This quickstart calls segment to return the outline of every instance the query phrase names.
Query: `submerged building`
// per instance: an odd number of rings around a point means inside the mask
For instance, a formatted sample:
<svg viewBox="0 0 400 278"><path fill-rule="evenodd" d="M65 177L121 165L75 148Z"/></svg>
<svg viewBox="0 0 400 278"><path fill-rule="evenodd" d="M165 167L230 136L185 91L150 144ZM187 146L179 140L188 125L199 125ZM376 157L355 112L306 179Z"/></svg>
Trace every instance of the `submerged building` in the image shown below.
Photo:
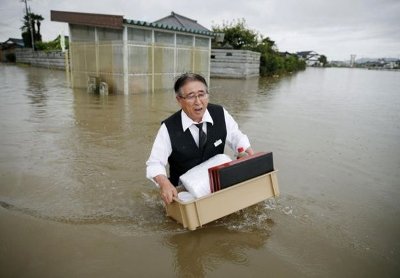
<svg viewBox="0 0 400 278"><path fill-rule="evenodd" d="M124 19L122 15L112 15L56 11L51 11L51 21L68 22L70 38L69 46L71 81L73 88L88 88L88 80L96 79L107 84L110 92L128 94L144 92L153 92L159 90L172 89L175 77L184 72L194 72L202 74L209 80L210 72L211 39L214 35L211 31L197 23L196 21L172 12L169 16L153 22Z"/></svg>
<svg viewBox="0 0 400 278"><path fill-rule="evenodd" d="M0 62L15 62L16 60L16 56L15 54L17 49L21 49L25 47L22 39L13 38L9 38L7 41L0 43Z"/></svg>

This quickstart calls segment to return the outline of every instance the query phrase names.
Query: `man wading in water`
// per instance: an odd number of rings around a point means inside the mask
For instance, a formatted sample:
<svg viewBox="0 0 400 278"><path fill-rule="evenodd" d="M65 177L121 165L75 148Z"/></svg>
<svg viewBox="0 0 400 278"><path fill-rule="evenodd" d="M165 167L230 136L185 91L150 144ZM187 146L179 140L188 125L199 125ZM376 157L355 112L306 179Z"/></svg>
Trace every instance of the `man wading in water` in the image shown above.
<svg viewBox="0 0 400 278"><path fill-rule="evenodd" d="M238 125L231 115L222 106L209 103L209 94L206 80L201 75L193 73L185 73L178 77L174 85L176 99L181 109L163 121L153 144L150 156L146 163L147 167L146 174L147 178L151 179L159 187L161 197L166 204L172 203L173 197L177 197L177 191L175 187L178 185L179 177L187 171L199 164L216 155L224 152L225 143L234 151L240 147L244 148L249 155L253 154L248 137L239 130ZM169 162L170 174L167 178L166 167Z"/></svg>

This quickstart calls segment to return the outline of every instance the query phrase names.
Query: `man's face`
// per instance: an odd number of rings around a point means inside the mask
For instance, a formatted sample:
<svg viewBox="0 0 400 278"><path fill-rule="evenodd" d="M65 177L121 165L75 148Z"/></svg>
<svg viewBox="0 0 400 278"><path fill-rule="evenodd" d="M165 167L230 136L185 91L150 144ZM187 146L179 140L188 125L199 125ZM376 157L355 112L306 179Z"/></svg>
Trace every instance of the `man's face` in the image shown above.
<svg viewBox="0 0 400 278"><path fill-rule="evenodd" d="M181 95L176 97L179 104L183 111L187 114L189 118L196 122L200 122L202 119L208 104L208 95L206 87L202 82L198 81L188 81L181 89Z"/></svg>

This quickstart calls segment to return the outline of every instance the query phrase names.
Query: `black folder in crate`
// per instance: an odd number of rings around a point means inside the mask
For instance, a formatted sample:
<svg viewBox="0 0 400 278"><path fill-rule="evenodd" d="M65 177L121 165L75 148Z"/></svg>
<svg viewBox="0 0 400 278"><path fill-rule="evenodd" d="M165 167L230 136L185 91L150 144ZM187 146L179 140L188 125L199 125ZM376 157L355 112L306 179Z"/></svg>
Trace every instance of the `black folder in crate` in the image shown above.
<svg viewBox="0 0 400 278"><path fill-rule="evenodd" d="M273 161L273 156L272 152L267 153L265 152L261 152L253 155L249 156L216 166L209 169L209 173L211 192L214 192L228 187L239 183L258 176L268 173L274 170Z"/></svg>

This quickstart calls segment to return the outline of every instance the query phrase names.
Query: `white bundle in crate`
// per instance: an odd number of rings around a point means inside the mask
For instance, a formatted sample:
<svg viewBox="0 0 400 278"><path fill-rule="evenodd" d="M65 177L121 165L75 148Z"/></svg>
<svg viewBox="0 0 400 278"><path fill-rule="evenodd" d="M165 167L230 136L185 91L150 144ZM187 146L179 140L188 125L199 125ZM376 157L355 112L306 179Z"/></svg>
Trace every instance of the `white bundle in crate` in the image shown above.
<svg viewBox="0 0 400 278"><path fill-rule="evenodd" d="M194 167L188 171L184 174L180 176L180 182L185 188L188 191L194 196L198 198L202 197L211 193L208 169L215 166L232 161L232 160L228 155L224 154L219 154Z"/></svg>

